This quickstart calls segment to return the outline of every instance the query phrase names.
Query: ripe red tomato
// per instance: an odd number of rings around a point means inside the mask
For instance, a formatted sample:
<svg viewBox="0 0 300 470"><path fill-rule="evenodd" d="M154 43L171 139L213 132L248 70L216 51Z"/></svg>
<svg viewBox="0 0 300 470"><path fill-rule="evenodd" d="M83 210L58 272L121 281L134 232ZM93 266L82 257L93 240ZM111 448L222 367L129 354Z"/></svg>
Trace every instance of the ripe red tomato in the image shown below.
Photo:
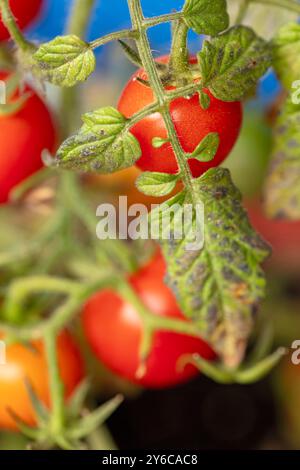
<svg viewBox="0 0 300 470"><path fill-rule="evenodd" d="M211 100L210 107L206 111L200 106L198 93L189 99L179 98L173 100L170 106L171 115L182 147L185 152L191 153L208 133L219 132L220 145L216 155L211 162L204 163L194 159L190 159L190 167L194 177L198 177L210 168L218 166L228 156L238 137L242 121L242 107L240 102L224 102L217 99L207 90L205 90ZM167 132L162 117L158 112L138 122L130 129L141 145L142 155L136 165L144 171L155 171L174 174L178 172L178 167L174 153L169 143L164 144L161 148L155 149L152 145L153 137L168 138ZM119 111L128 118L148 105L154 103L154 97L151 89L137 80L136 77L147 78L143 69L139 69L130 79L122 93L118 106ZM160 62L166 62L169 58L161 57ZM190 62L195 62L196 58L192 58Z"/></svg>
<svg viewBox="0 0 300 470"><path fill-rule="evenodd" d="M9 3L13 14L20 28L23 29L36 17L40 10L42 5L42 0L10 0ZM11 36L4 25L0 19L0 41L6 40Z"/></svg>
<svg viewBox="0 0 300 470"><path fill-rule="evenodd" d="M44 351L44 346L42 341L33 341L30 348L18 343L14 344L8 345L6 349L6 365L0 365L0 429L18 430L17 425L8 412L7 408L12 409L23 421L32 426L36 423L34 411L26 389L24 380L28 379L32 385L37 395L44 404L49 407L50 403L48 380L48 373L47 364ZM57 345L59 366L61 375L65 389L65 398L70 397L72 393L84 376L82 359L78 348L71 335L66 330L58 336Z"/></svg>
<svg viewBox="0 0 300 470"><path fill-rule="evenodd" d="M179 359L182 355L197 353L208 360L216 357L209 345L200 339L177 333L164 331L157 331L154 335L151 351L146 363L146 372L142 378L137 377L137 372L140 366L139 351L143 330L143 325L139 315L131 304L124 300L112 290L105 290L96 294L86 303L83 313L83 323L86 336L91 347L100 361L116 373L131 381L150 388L161 388L171 386L186 381L199 372L193 366L189 365L179 372L176 367ZM140 270L129 279L131 285L147 308L155 315L175 318L184 320L184 318L171 291L163 282L166 267L164 260L159 253L147 266Z"/></svg>
<svg viewBox="0 0 300 470"><path fill-rule="evenodd" d="M262 235L265 240L269 242L273 249L272 256L268 262L271 268L281 272L292 273L298 273L300 265L300 254L299 250L300 230L300 221L277 220L271 219L265 215L263 207L258 200L246 201L246 207L252 224L257 231Z"/></svg>
<svg viewBox="0 0 300 470"><path fill-rule="evenodd" d="M52 118L48 109L39 96L31 89L27 88L32 94L18 112L10 115L0 115L0 153L1 157L0 170L0 203L6 202L8 198L10 190L25 179L40 169L43 165L41 158L41 154L44 149L48 149L50 152L54 150L56 139L56 135ZM0 80L6 80L8 75L4 72L0 72ZM13 100L20 95L16 93Z"/></svg>

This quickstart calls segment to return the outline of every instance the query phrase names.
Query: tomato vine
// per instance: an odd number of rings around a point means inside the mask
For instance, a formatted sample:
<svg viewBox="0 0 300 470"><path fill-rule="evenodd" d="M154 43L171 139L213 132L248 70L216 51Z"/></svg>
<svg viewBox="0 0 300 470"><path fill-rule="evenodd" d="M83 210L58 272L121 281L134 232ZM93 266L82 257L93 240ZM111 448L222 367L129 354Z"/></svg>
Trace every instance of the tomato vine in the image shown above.
<svg viewBox="0 0 300 470"><path fill-rule="evenodd" d="M171 103L178 98L188 98L197 94L201 108L209 110L210 100L206 90L215 98L227 102L241 101L248 96L274 60L274 43L276 48L275 66L284 77L281 52L286 43L286 30L271 44L258 36L252 29L241 24L251 4L264 4L300 13L300 5L294 0L246 0L241 2L235 25L230 27L226 1L186 0L182 11L149 18L144 17L140 0L128 0L131 28L108 34L89 43L83 39L95 0L76 0L65 34L37 47L28 41L18 27L11 12L8 0L0 0L2 19L18 49L17 60L19 67L30 71L37 79L62 87L63 142L54 158L45 158L58 181L55 218L27 248L21 257L30 257L42 250L56 233L66 236L69 220L79 221L86 230L90 245L97 262L105 260L105 269L96 273L89 258L75 270L80 280L68 279L47 273L25 276L13 281L6 293L0 329L8 338L26 341L44 337L49 371L52 409L47 418L47 432L34 431L19 421L21 430L37 440L46 439L51 444L66 448L79 447L79 441L99 426L120 401L120 396L82 419L77 417L70 430L64 403L64 393L58 367L56 344L58 334L75 316L86 300L94 293L106 287L112 287L138 310L145 329L139 353L144 367L149 353L154 331L163 330L205 338L219 354L220 363L211 363L200 357L183 357L182 362L192 364L211 378L222 383L250 383L266 375L278 362L285 352L282 348L254 363L243 363L254 323L254 314L264 295L265 279L261 265L270 253L269 247L252 228L242 205L240 192L235 188L228 171L221 168L212 168L199 177L194 178L188 161L193 158L201 162L213 161L220 143L219 133L210 133L190 154L183 149L170 109ZM127 275L136 269L137 261L127 245L118 241L107 241L98 246L93 239L95 230L95 217L82 192L79 177L60 169L109 173L133 166L141 156L141 145L131 131L134 124L155 113L162 115L168 139L153 138L153 146L171 145L179 170L175 176L157 172L145 172L136 183L142 192L155 196L170 194L178 180L185 186L168 204L175 200L181 204L204 204L206 209L205 246L192 255L186 250L187 240L171 241L160 240L168 269L168 283L188 321L155 316L142 303L128 282ZM77 99L75 86L89 78L96 66L95 49L112 41L119 41L126 55L143 68L147 80L139 80L153 91L154 101L128 119L115 108L108 107L83 115L83 127L73 134L73 109ZM52 315L33 324L23 324L22 308L30 296L42 293L63 294L66 300L57 306ZM174 23L170 61L165 65L154 59L147 33L148 29L166 22ZM272 169L268 181L270 189L266 198L267 209L273 216L281 213L282 188L277 184L278 176ZM194 64L190 63L186 37L190 29L207 36ZM287 135L277 137L279 150L295 134L295 108L288 102L284 114L291 123ZM49 177L48 169L15 190L15 197L19 198L30 188ZM20 257L20 252L13 251L0 256L0 266L9 266ZM299 208L287 201L286 214L292 218L299 217ZM287 159L293 160L293 154L278 163L282 172ZM136 51L124 41L130 39L136 44ZM35 397L37 410L40 405Z"/></svg>

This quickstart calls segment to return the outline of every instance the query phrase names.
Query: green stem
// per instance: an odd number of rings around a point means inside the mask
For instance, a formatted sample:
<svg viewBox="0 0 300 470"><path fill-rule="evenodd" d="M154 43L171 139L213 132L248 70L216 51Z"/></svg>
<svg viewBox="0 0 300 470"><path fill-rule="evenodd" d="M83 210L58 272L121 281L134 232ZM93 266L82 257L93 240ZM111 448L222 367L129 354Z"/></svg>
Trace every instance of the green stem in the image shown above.
<svg viewBox="0 0 300 470"><path fill-rule="evenodd" d="M120 295L130 303L137 311L146 327L152 330L162 330L185 334L195 337L201 337L201 332L194 323L188 321L178 320L173 318L157 316L147 308L130 284L126 281L122 279L119 279L116 284L116 288Z"/></svg>
<svg viewBox="0 0 300 470"><path fill-rule="evenodd" d="M170 331L191 336L197 338L201 338L201 333L193 322L178 320L173 318L155 315L152 311L150 311L142 301L129 282L120 278L119 279L116 285L116 289L121 297L127 301L131 305L132 305L140 317L143 325L143 333L139 347L139 354L140 364L136 372L136 377L139 378L143 377L146 372L147 367L146 362L152 347L153 341L153 336L156 331Z"/></svg>
<svg viewBox="0 0 300 470"><path fill-rule="evenodd" d="M21 278L12 283L9 288L2 314L2 318L11 323L18 323L20 319L24 318L23 308L23 304L26 298L30 295L41 292L72 295L72 294L76 293L79 284L73 281L47 276L32 276L25 278Z"/></svg>
<svg viewBox="0 0 300 470"><path fill-rule="evenodd" d="M171 73L174 73L176 82L178 86L187 84L188 79L190 74L189 63L189 56L188 52L187 43L188 28L185 22L181 19L176 22L176 25L173 34L173 38L171 50L170 61L170 67Z"/></svg>
<svg viewBox="0 0 300 470"><path fill-rule="evenodd" d="M0 4L2 19L3 22L10 34L12 38L21 50L25 52L29 50L33 47L31 43L26 40L18 26L13 15L9 5L9 0L0 0Z"/></svg>
<svg viewBox="0 0 300 470"><path fill-rule="evenodd" d="M128 126L129 128L131 127L138 122L146 117L159 111L159 105L158 103L154 103L145 107L140 111L136 113L132 116L128 122Z"/></svg>
<svg viewBox="0 0 300 470"><path fill-rule="evenodd" d="M251 3L258 3L268 5L275 6L299 13L300 13L300 5L297 1L293 0L250 0Z"/></svg>
<svg viewBox="0 0 300 470"><path fill-rule="evenodd" d="M101 246L96 236L96 227L97 225L96 210L93 212L92 208L89 205L78 181L78 177L74 173L66 172L64 178L64 186L63 197L65 204L69 209L84 225L94 240L95 251L101 255L105 254L110 261L118 261L118 266L126 272L131 272L136 270L136 265L132 256L132 252L129 246L120 240L114 240L108 239L102 241Z"/></svg>
<svg viewBox="0 0 300 470"><path fill-rule="evenodd" d="M192 177L188 163L184 152L180 144L173 121L172 120L169 108L169 103L162 83L159 76L148 39L146 30L148 26L144 19L140 0L128 0L129 9L131 17L133 28L139 32L139 36L136 40L138 49L144 68L148 76L149 82L159 105L159 110L164 120L167 130L170 142L173 148L182 176L184 184L188 187L192 194L194 193Z"/></svg>
<svg viewBox="0 0 300 470"><path fill-rule="evenodd" d="M159 16L157 16L150 18L145 18L143 21L143 26L147 28L149 28L163 23L175 21L179 19L183 16L182 12L175 12L177 13L172 13Z"/></svg>
<svg viewBox="0 0 300 470"><path fill-rule="evenodd" d="M68 34L73 34L81 38L85 33L89 22L91 11L95 4L95 0L74 0L73 6L71 12L67 30Z"/></svg>
<svg viewBox="0 0 300 470"><path fill-rule="evenodd" d="M113 288L137 310L146 328L151 331L160 330L171 331L196 337L201 337L201 333L194 323L167 317L160 317L154 314L145 306L129 283L120 276L112 275L105 278L96 279L87 285L82 286L77 282L56 278L46 277L34 277L15 282L10 291L11 299L10 309L20 309L25 298L30 294L34 292L59 292L68 294L69 298L64 304L56 309L52 316L33 325L26 327L19 326L18 328L0 323L0 331L17 338L20 340L29 340L42 338L48 330L57 333L68 323L72 320L87 299L96 292L106 287Z"/></svg>
<svg viewBox="0 0 300 470"><path fill-rule="evenodd" d="M64 386L60 376L57 354L57 337L55 332L50 329L45 333L45 337L44 341L47 363L48 367L49 383L51 402L51 417L50 424L53 435L55 437L60 434L63 429L65 420L64 401Z"/></svg>
<svg viewBox="0 0 300 470"><path fill-rule="evenodd" d="M127 29L119 31L118 32L110 33L100 38L95 40L90 43L90 48L95 49L109 42L121 39L127 39L131 38L136 39L137 37L137 31Z"/></svg>
<svg viewBox="0 0 300 470"><path fill-rule="evenodd" d="M279 363L283 356L287 354L288 350L281 347L276 350L275 352L253 365L243 370L237 371L234 378L235 382L242 384L250 384L262 379L264 377L269 374L272 369Z"/></svg>
<svg viewBox="0 0 300 470"><path fill-rule="evenodd" d="M190 95L200 91L202 88L200 82L196 83L191 83L191 84L179 87L173 90L166 90L165 98L165 102L168 104L175 99L184 96L190 96ZM157 112L160 112L160 106L158 102L156 102L147 106L140 111L136 113L132 116L128 122L128 128L132 127L135 124L146 117Z"/></svg>
<svg viewBox="0 0 300 470"><path fill-rule="evenodd" d="M31 257L36 256L39 251L43 249L43 247L55 237L60 230L63 224L63 216L61 210L51 220L49 224L45 226L41 233L36 235L35 239L30 241L29 243L23 246L18 246L10 251L0 252L0 266L1 268L14 263L19 262L30 259Z"/></svg>
<svg viewBox="0 0 300 470"><path fill-rule="evenodd" d="M14 67L13 58L9 50L6 45L0 45L0 65L1 69L10 70L14 70Z"/></svg>
<svg viewBox="0 0 300 470"><path fill-rule="evenodd" d="M172 90L167 90L166 99L170 102L175 99L179 97L185 96L189 96L197 92L201 91L203 87L202 87L200 82L196 82L198 83L192 83L183 87L180 87L176 89Z"/></svg>

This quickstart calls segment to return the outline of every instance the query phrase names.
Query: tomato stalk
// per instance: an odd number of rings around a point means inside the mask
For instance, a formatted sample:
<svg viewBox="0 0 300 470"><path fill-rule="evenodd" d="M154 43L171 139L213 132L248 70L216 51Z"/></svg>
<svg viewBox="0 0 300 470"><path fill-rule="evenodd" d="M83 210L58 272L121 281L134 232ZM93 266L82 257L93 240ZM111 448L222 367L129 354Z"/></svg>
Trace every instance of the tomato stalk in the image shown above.
<svg viewBox="0 0 300 470"><path fill-rule="evenodd" d="M190 73L189 64L189 57L188 53L187 42L188 28L186 24L183 20L179 19L176 23L173 32L173 38L171 50L170 59L169 65L171 73L174 74L177 85L178 86L187 84Z"/></svg>
<svg viewBox="0 0 300 470"><path fill-rule="evenodd" d="M152 346L153 335L157 330L162 331L169 331L184 334L198 338L202 338L200 331L194 323L180 320L164 316L159 316L155 315L146 307L128 281L119 277L116 283L116 289L119 293L121 297L134 307L138 313L143 323L143 335L140 347L140 358L143 365L144 365Z"/></svg>
<svg viewBox="0 0 300 470"><path fill-rule="evenodd" d="M50 427L54 438L60 435L64 427L65 417L64 394L64 387L61 379L58 365L57 350L56 346L57 336L56 332L49 328L45 335L45 341L44 339L46 356L48 367L49 383L51 403L51 408Z"/></svg>
<svg viewBox="0 0 300 470"><path fill-rule="evenodd" d="M166 14L149 18L144 18L143 22L143 26L147 27L147 28L155 26L163 23L175 21L182 18L182 12L176 12L174 13Z"/></svg>
<svg viewBox="0 0 300 470"><path fill-rule="evenodd" d="M69 34L76 35L80 37L84 36L90 19L91 13L95 3L95 0L75 0L74 2L66 28L66 32ZM61 91L61 116L63 117L61 120L62 138L68 135L73 131L77 124L77 117L74 111L78 106L79 94L77 94L75 86L72 88L66 88ZM65 178L63 174L61 178Z"/></svg>
<svg viewBox="0 0 300 470"><path fill-rule="evenodd" d="M94 293L106 287L113 287L129 302L136 308L144 324L145 332L140 351L142 362L147 358L151 345L153 334L156 330L166 330L201 338L200 332L194 323L154 315L146 307L126 279L111 273L104 278L100 276L84 283L46 276L36 276L14 282L8 293L4 316L11 324L21 320L22 306L29 295L42 292L67 295L67 300L55 310L53 315L32 326L16 328L11 326L0 325L0 329L7 334L23 340L45 337L46 352L48 361L52 406L51 425L53 434L60 434L64 426L64 413L63 388L59 373L55 348L57 334L77 313L82 304ZM197 193L186 156L181 146L170 112L169 106L172 100L178 97L193 94L201 89L201 84L192 83L170 91L165 90L153 58L147 35L147 28L165 22L176 21L176 25L171 54L171 66L178 75L184 77L189 72L187 44L187 26L182 20L182 12L150 18L144 18L140 0L128 0L133 28L109 34L90 43L90 48L94 49L113 40L128 38L135 39L142 62L155 96L156 102L137 113L128 121L128 128L145 117L158 111L162 115L167 129L170 142L174 150L183 181L191 194L197 198ZM60 215L57 225L62 236L66 209L81 220L89 232L95 239L95 216L86 203L81 192L78 178L70 173L63 173L60 179L60 188L59 193L62 198L65 212ZM284 353L281 349L262 362L246 370L228 371L198 358L191 358L208 376L220 381L237 381L247 383L256 380L269 371ZM67 30L71 34L83 36L94 4L94 0L77 0L74 7ZM27 52L32 46L21 33L10 10L8 0L0 0L1 10L4 22L20 49ZM115 240L102 243L101 251L109 257L112 250L121 259L122 271L134 270L131 258L124 245ZM72 130L74 114L73 110L76 105L76 89L63 91L63 112L66 134ZM243 18L249 3L260 3L282 7L300 13L300 4L291 0L250 0L243 2L239 18ZM56 234L53 230L46 233L45 240L49 241L49 233ZM61 437L61 443L64 448L69 446ZM41 246L40 242L34 245L35 250Z"/></svg>
<svg viewBox="0 0 300 470"><path fill-rule="evenodd" d="M29 41L27 41L19 28L17 24L9 6L9 0L0 0L0 4L1 10L2 20L4 24L8 30L12 38L18 46L22 51L26 52L31 50L33 46Z"/></svg>
<svg viewBox="0 0 300 470"><path fill-rule="evenodd" d="M95 212L93 212L88 203L82 190L77 176L70 172L65 172L63 183L64 185L63 197L66 205L71 213L75 215L83 224L92 237L95 238ZM121 270L127 273L135 271L137 267L128 246L124 244L119 240L112 240L108 239L102 242L100 247L98 240L95 239L95 246L96 256L99 252L106 254L108 259L118 259L118 263Z"/></svg>

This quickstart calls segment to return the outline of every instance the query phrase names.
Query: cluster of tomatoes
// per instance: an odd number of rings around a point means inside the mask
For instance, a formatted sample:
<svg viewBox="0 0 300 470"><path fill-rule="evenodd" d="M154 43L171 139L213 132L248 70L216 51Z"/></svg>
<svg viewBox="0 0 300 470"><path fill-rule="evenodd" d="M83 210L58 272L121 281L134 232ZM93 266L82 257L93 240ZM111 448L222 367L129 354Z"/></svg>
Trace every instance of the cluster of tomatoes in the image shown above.
<svg viewBox="0 0 300 470"><path fill-rule="evenodd" d="M143 334L143 323L136 309L111 288L95 294L83 307L82 324L89 344L100 361L117 374L143 386L160 388L183 382L197 373L195 368L188 366L183 370L178 370L177 363L181 355L197 353L208 359L213 359L215 355L211 348L201 339L177 333L158 331L154 334L151 351L146 361L144 376L136 376L140 366L139 350ZM45 148L54 153L57 142L57 136L54 121L48 108L34 90L27 87L28 97L19 110L8 114L0 112L0 203L6 203L13 188L42 167L41 154ZM193 176L198 177L210 167L219 165L229 153L238 136L242 119L241 103L222 102L208 92L211 106L206 110L201 107L198 94L189 98L177 98L171 104L171 112L174 124L184 151L191 152L209 132L219 132L220 145L214 161L206 163L191 159L190 164ZM29 380L41 400L49 407L49 393L46 361L43 340L32 343L31 347L21 344L7 345L6 364L0 367L0 424L1 428L16 429L16 425L10 414L9 408L31 426L35 423L34 412L24 382L25 378ZM164 282L166 266L161 254L156 254L151 261L128 279L131 286L144 304L154 315L170 317L187 321L180 310L172 293ZM143 154L136 165L143 170L176 173L178 168L174 153L168 142L158 149L152 146L153 137L167 138L167 132L161 115L157 113L142 120L131 129L140 143ZM66 398L70 396L84 375L84 367L78 346L68 332L63 331L57 341L59 367L65 387ZM145 72L140 70L131 79L125 88L119 103L119 110L128 118L155 100L151 89L136 79ZM20 27L25 27L35 16L42 5L42 0L10 0L12 10ZM8 40L9 35L0 20L0 41ZM0 80L9 81L9 72L1 71ZM20 96L20 92L16 91L9 99L14 103Z"/></svg>

